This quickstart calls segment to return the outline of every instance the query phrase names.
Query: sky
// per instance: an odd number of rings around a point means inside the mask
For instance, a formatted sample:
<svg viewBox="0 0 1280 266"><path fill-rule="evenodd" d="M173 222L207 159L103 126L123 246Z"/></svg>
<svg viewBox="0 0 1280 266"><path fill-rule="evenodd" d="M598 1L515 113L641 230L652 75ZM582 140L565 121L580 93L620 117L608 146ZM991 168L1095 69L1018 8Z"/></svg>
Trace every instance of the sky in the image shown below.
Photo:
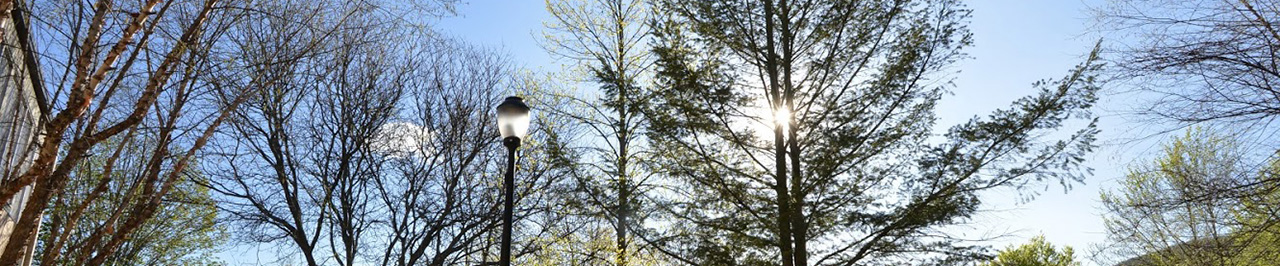
<svg viewBox="0 0 1280 266"><path fill-rule="evenodd" d="M959 64L954 95L944 98L938 107L942 124L955 124L975 115L988 113L995 108L1006 106L1016 98L1033 93L1030 84L1038 80L1063 77L1074 66L1081 63L1102 35L1097 33L1092 9L1105 7L1105 0L1008 1L985 0L968 2L974 11L970 26L976 42L968 51L973 58ZM1099 192L1115 190L1129 165L1150 159L1149 155L1158 150L1163 136L1138 139L1152 130L1126 122L1131 116L1125 115L1136 106L1132 96L1119 93L1121 84L1105 84L1098 104L1093 111L1099 116L1100 140L1101 147L1088 157L1085 165L1096 170L1081 184L1076 184L1066 193L1060 185L1052 184L1040 188L1041 194L1029 202L1019 203L1016 192L998 191L983 194L985 212L977 217L973 229L1012 231L1010 237L994 241L997 248L1026 241L1036 235L1043 235L1050 244L1074 246L1078 258L1084 259L1086 265L1096 265L1087 257L1095 246L1106 241ZM1110 36L1102 43L1123 41Z"/></svg>
<svg viewBox="0 0 1280 266"><path fill-rule="evenodd" d="M1081 63L1099 37L1089 31L1094 22L1089 8L1103 6L1103 0L980 0L966 2L973 11L969 26L976 42L966 50L971 58L956 65L954 94L943 98L937 109L943 129L1010 104L1013 100L1036 92L1030 85L1037 80L1063 77L1074 66ZM1093 245L1105 240L1099 197L1099 191L1113 189L1126 164L1145 158L1143 154L1154 149L1150 142L1114 144L1131 132L1119 114L1125 107L1125 101L1106 97L1106 92L1094 112L1099 115L1102 147L1089 157L1085 165L1096 170L1081 184L1075 184L1066 192L1055 182L1031 189L1041 194L1029 202L1019 203L1017 191L994 191L983 194L984 210L967 229L955 229L967 236L1008 235L988 243L997 248L1026 241L1036 235L1044 235L1050 243L1075 247L1078 257L1093 265L1085 256ZM496 1L475 0L458 5L458 15L440 20L436 26L443 33L478 45L490 47L509 54L514 62L534 71L544 72L560 70L561 66L539 46L536 40L547 17L543 0Z"/></svg>
<svg viewBox="0 0 1280 266"><path fill-rule="evenodd" d="M1087 33L1093 21L1088 8L1100 5L1099 1L1085 2L1074 0L1044 1L970 1L973 14L970 26L976 40L969 51L972 58L959 64L954 95L944 98L937 111L942 117L939 124L956 124L975 115L988 113L998 107L1007 106L1015 99L1035 92L1030 84L1038 80L1063 77L1074 66L1082 62L1097 40L1096 35ZM1002 233L1007 229L1012 236L996 241L995 248L1023 242L1036 235L1043 234L1050 243L1073 246L1079 255L1105 238L1098 192L1113 187L1125 166L1116 163L1115 147L1105 146L1089 157L1085 165L1095 169L1094 175L1064 193L1063 188L1055 183L1037 188L1042 194L1028 202L1019 205L1017 192L999 191L983 194L986 211L978 216L973 227L988 233ZM1116 122L1105 97L1095 114L1101 115L1100 126L1104 144L1113 135Z"/></svg>

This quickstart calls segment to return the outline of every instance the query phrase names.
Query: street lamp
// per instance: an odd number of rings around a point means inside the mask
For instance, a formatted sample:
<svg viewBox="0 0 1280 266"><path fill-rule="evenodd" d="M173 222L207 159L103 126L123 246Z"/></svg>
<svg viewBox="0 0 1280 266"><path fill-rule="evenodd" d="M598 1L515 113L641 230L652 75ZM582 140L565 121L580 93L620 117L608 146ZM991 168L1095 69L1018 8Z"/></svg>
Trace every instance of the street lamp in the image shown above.
<svg viewBox="0 0 1280 266"><path fill-rule="evenodd" d="M497 120L500 133L503 139L503 144L508 150L508 162L503 185L504 193L503 229L499 264L503 266L511 266L511 243L513 212L515 156L516 150L520 145L522 138L526 135L530 121L529 113L530 109L521 98L512 96L505 99L497 108Z"/></svg>

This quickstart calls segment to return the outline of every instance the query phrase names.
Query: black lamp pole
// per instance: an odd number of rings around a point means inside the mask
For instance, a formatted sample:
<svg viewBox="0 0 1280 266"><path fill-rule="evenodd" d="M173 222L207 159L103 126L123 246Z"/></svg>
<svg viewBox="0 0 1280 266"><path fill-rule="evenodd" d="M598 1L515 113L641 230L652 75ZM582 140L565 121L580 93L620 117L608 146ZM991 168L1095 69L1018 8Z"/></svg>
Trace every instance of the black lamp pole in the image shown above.
<svg viewBox="0 0 1280 266"><path fill-rule="evenodd" d="M504 206L503 213L503 227L499 265L506 266L511 265L511 253L513 222L514 196L514 178L516 151L527 131L529 126L529 108L520 97L507 97L497 108L498 127L504 144L508 152L508 160L507 167L503 182Z"/></svg>
<svg viewBox="0 0 1280 266"><path fill-rule="evenodd" d="M516 150L520 145L521 140L517 137L505 137L503 143L508 150L508 161L503 185L504 193L503 228L501 243L502 243L499 263L503 266L511 266L511 241L513 217L514 179L515 156Z"/></svg>

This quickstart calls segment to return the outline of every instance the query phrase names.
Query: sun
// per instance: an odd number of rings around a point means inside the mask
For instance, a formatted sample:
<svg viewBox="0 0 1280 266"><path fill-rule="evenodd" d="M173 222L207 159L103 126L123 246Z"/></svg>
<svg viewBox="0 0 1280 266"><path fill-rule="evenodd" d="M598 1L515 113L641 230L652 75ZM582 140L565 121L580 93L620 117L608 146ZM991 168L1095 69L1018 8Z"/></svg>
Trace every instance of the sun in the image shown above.
<svg viewBox="0 0 1280 266"><path fill-rule="evenodd" d="M792 116L791 111L787 108L777 108L773 113L775 123L780 124L785 128L788 127Z"/></svg>
<svg viewBox="0 0 1280 266"><path fill-rule="evenodd" d="M793 115L790 109L783 106L776 108L771 107L771 104L762 101L752 107L744 113L749 114L739 121L742 128L749 130L757 139L764 140L773 140L775 137L775 130L780 126L783 133L789 132L790 128L790 123Z"/></svg>
<svg viewBox="0 0 1280 266"><path fill-rule="evenodd" d="M771 115L772 119L770 126L781 126L784 132L789 130L790 123L792 118L792 114L790 109L785 107L774 108L770 112L769 110L767 115Z"/></svg>

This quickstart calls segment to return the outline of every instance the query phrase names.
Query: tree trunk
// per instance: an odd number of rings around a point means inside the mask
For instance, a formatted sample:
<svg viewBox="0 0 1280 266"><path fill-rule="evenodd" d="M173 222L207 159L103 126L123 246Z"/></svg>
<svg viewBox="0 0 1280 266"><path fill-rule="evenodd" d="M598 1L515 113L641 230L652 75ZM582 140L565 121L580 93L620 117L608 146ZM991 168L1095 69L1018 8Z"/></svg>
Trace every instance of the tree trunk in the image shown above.
<svg viewBox="0 0 1280 266"><path fill-rule="evenodd" d="M794 248L793 253L794 266L804 266L808 264L807 239L807 222L803 213L805 196L801 166L801 154L798 139L799 122L797 120L798 113L795 107L796 89L793 85L792 70L794 59L793 49L794 51L795 34L792 30L791 19L791 9L786 0L780 0L779 7L780 41L782 57L778 64L781 68L783 99L779 104L785 104L786 121L778 121L778 123L786 123L788 153L790 160L791 198L791 208L792 213L790 217Z"/></svg>
<svg viewBox="0 0 1280 266"><path fill-rule="evenodd" d="M790 123L788 145L790 149L789 153L791 166L792 198L792 212L791 223L792 233L794 237L794 266L801 266L807 265L808 252L807 251L807 222L803 213L805 193L801 190L802 174L800 167L800 149L798 145L797 136L798 135L795 131L796 124L793 117Z"/></svg>
<svg viewBox="0 0 1280 266"><path fill-rule="evenodd" d="M35 235L36 226L15 226L9 236L9 241L0 257L0 265L18 265L26 249L23 244L29 238ZM45 206L50 199L51 193L32 193L28 199L15 225L39 225L38 221ZM48 190L51 186L48 181L43 180L34 184L34 190Z"/></svg>
<svg viewBox="0 0 1280 266"><path fill-rule="evenodd" d="M782 266L794 266L794 260L791 223L791 199L788 187L785 137L783 125L775 120L774 127L775 183L776 203L778 207L777 223L778 237L777 245L780 247ZM778 55L776 51L776 42L774 38L775 16L774 4L773 0L765 0L764 6L766 50L765 65L769 81L768 88L771 99L770 106L770 112L777 112L784 106L780 103L783 99L779 79Z"/></svg>

